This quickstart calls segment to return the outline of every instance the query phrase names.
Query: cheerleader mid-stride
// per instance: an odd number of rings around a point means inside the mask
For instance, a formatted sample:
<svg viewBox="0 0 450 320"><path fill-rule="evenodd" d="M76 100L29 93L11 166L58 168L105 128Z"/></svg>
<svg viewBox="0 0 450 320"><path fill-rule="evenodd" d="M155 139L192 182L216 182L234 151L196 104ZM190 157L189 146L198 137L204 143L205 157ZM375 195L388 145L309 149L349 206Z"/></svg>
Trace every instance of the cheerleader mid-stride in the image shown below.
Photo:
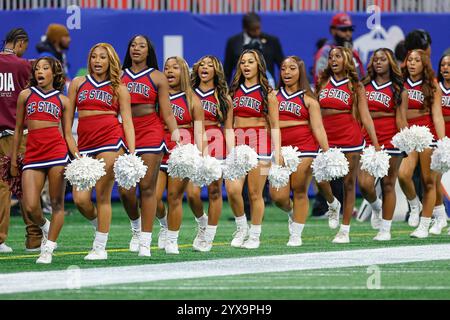
<svg viewBox="0 0 450 320"><path fill-rule="evenodd" d="M104 159L106 175L100 178L95 185L96 193L96 207L91 200L92 190L86 191L79 191L74 188L73 193L74 202L82 214L89 219L96 229L95 237L92 249L84 260L107 260L106 246L112 217L111 196L114 183L113 165L117 157L125 152L125 140L130 153L135 153L135 138L130 105L130 95L126 87L121 83L120 74L120 61L113 47L106 43L99 43L92 47L88 56L88 76L74 78L69 88L69 98L70 102L64 119L65 137L70 151L74 156L81 155L91 156L97 159ZM79 118L77 131L78 135L78 144L76 144L71 130L76 107L78 111ZM122 119L122 125L118 119L119 112Z"/></svg>
<svg viewBox="0 0 450 320"><path fill-rule="evenodd" d="M399 166L403 158L403 153L392 145L391 141L394 135L407 126L406 113L408 101L407 93L403 86L403 80L401 72L395 60L393 52L389 49L384 48L375 51L368 65L368 75L363 81L365 87L369 110L373 120L378 141L385 149L390 156L388 174L381 179L382 199L377 198L375 187L375 178L365 171L361 170L358 176L358 180L362 195L370 204L372 208L371 222L373 229L379 229L379 233L375 236L374 240L387 241L391 239L390 229L396 203L395 184L397 179ZM369 135L364 130L366 145L372 145Z"/></svg>
<svg viewBox="0 0 450 320"><path fill-rule="evenodd" d="M159 71L155 51L149 39L141 34L132 38L129 42L123 66L122 81L126 86L131 96L131 110L136 139L136 154L141 157L148 169L145 176L139 181L139 188L141 215L139 213L138 202L135 187L128 190L119 187L120 196L131 223L132 237L129 246L130 252L139 252L139 256L151 256L150 248L152 237L153 223L155 218L157 202L156 195L156 185L164 147L164 129L162 119L167 127L173 141L178 142L179 136L176 121L171 110L169 98L169 88L167 80L163 73ZM159 116L156 108L156 103L159 107Z"/></svg>
<svg viewBox="0 0 450 320"><path fill-rule="evenodd" d="M56 243L64 222L64 198L65 192L64 169L69 160L68 148L61 132L60 125L64 110L68 105L68 99L61 92L65 83L63 70L59 62L55 58L45 57L37 60L33 65L30 87L22 91L19 96L17 106L16 127L14 133L14 142L12 152L11 176L18 176L17 160L19 144L23 136L24 121L27 120L28 134L24 162L22 180L23 197L22 206L25 214L29 216L33 222L42 229L43 235L40 257L35 262L47 264L52 263L52 254L57 245ZM40 196L47 176L49 181L49 189L52 211L51 223L44 217L41 209Z"/></svg>
<svg viewBox="0 0 450 320"><path fill-rule="evenodd" d="M304 61L295 56L289 56L282 62L277 97L278 101L281 138L281 145L297 147L300 152L301 161L296 171L291 174L289 184L285 187L279 189L271 188L270 193L272 199L276 205L289 214L289 230L290 236L287 246L301 246L303 229L307 218L309 207L308 189L312 178L311 164L319 149L319 144L323 152L329 150L327 138L322 121L319 104L311 90L307 77ZM290 196L291 189L293 193L293 203L291 203Z"/></svg>

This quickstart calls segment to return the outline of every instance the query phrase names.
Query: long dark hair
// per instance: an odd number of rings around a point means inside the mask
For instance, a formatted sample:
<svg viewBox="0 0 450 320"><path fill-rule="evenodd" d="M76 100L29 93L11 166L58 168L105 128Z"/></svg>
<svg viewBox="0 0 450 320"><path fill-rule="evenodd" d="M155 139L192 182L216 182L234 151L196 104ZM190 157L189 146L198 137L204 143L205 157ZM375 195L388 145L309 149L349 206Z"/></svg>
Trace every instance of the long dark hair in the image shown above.
<svg viewBox="0 0 450 320"><path fill-rule="evenodd" d="M138 37L140 37L144 38L147 44L148 50L148 54L146 59L146 63L147 67L152 68L159 70L156 54L155 50L153 45L147 36L139 34L134 36L130 39L130 40L128 44L126 53L122 68L123 70L132 66L132 61L130 53L130 49L133 41Z"/></svg>
<svg viewBox="0 0 450 320"><path fill-rule="evenodd" d="M29 87L33 86L37 87L38 85L37 78L36 80L35 74L36 68L38 63L42 60L46 60L50 65L52 70L53 76L53 88L59 91L62 91L65 85L65 77L63 69L60 62L56 59L52 57L42 57L38 59L33 63L31 77L28 88Z"/></svg>
<svg viewBox="0 0 450 320"><path fill-rule="evenodd" d="M297 65L299 69L299 76L298 85L299 89L304 91L306 92L304 93L312 98L316 99L311 89L311 87L307 77L306 69L305 64L303 60L297 56L289 56L285 57L281 64L282 65L286 60L290 59L296 62ZM285 86L285 84L281 76L281 70L280 70L278 86L277 87L278 89Z"/></svg>
<svg viewBox="0 0 450 320"><path fill-rule="evenodd" d="M240 84L244 83L245 78L241 70L240 65L243 55L249 53L253 54L257 63L258 67L258 79L261 86L261 91L264 103L263 110L266 115L268 112L268 94L273 90L270 86L267 78L266 71L267 69L265 60L262 54L259 50L249 49L245 49L241 54L237 62L236 69L236 73L233 80L230 91L231 96L235 96L234 95Z"/></svg>
<svg viewBox="0 0 450 320"><path fill-rule="evenodd" d="M440 58L438 66L438 75L437 77L438 81L444 83L444 79L440 71L441 65L442 62L445 57L450 57L450 53L446 54L445 54Z"/></svg>
<svg viewBox="0 0 450 320"><path fill-rule="evenodd" d="M374 69L373 65L373 61L376 53L382 50L386 55L388 59L389 63L389 77L392 82L393 91L394 99L396 105L400 105L402 101L401 95L404 88L403 84L404 80L400 69L395 59L395 56L392 50L387 48L380 48L375 50L371 57L370 61L367 67L367 75L362 81L363 84L366 85L376 78L377 75Z"/></svg>
<svg viewBox="0 0 450 320"><path fill-rule="evenodd" d="M193 88L198 88L201 82L200 78L198 74L198 70L203 60L208 58L212 61L214 69L214 76L213 80L214 84L214 95L217 100L219 105L218 116L220 122L225 122L229 106L228 99L228 91L229 91L224 72L223 67L221 63L217 57L211 55L207 55L202 57L193 65L193 69L191 75L191 83Z"/></svg>
<svg viewBox="0 0 450 320"><path fill-rule="evenodd" d="M422 66L423 64L422 77L422 90L424 97L423 105L425 110L430 111L432 106L434 102L434 95L437 90L437 86L435 82L435 74L432 68L430 58L425 51L420 49L416 49L409 52L405 59L405 64L402 70L405 82L410 76L407 66L407 62L410 55L414 52L418 53L421 58Z"/></svg>

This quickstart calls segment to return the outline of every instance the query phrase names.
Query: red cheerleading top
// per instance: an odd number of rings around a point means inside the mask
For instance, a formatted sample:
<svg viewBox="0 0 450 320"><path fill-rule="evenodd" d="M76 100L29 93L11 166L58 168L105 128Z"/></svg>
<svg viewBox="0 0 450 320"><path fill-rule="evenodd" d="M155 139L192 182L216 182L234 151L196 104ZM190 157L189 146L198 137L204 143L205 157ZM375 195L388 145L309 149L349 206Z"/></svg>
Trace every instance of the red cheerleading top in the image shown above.
<svg viewBox="0 0 450 320"><path fill-rule="evenodd" d="M422 80L420 80L416 82L414 82L408 78L407 79L404 83L404 87L408 92L408 109L416 109L418 110L423 109L424 96L422 90Z"/></svg>
<svg viewBox="0 0 450 320"><path fill-rule="evenodd" d="M289 96L283 87L281 87L277 95L279 114L279 121L296 120L309 120L309 112L305 105L304 98L304 90L297 91Z"/></svg>
<svg viewBox="0 0 450 320"><path fill-rule="evenodd" d="M395 113L395 106L394 91L392 87L392 82L390 81L382 85L378 85L375 80L373 80L365 86L366 95L368 104L369 111L375 112L379 111L382 112Z"/></svg>
<svg viewBox="0 0 450 320"><path fill-rule="evenodd" d="M346 110L351 111L353 103L352 94L347 84L350 80L348 78L338 81L337 82L332 75L329 82L324 88L320 90L319 95L319 99L320 107L323 108L341 110Z"/></svg>
<svg viewBox="0 0 450 320"><path fill-rule="evenodd" d="M136 104L148 104L155 105L157 100L158 94L157 86L153 82L151 78L151 73L156 69L152 68L146 69L136 74L130 69L126 68L121 78L123 83L125 84L130 94L131 98L131 105Z"/></svg>
<svg viewBox="0 0 450 320"><path fill-rule="evenodd" d="M27 99L25 103L26 113L26 120L38 120L56 122L60 122L62 116L63 104L60 98L61 92L57 90L53 90L49 92L45 93L36 87L30 87L31 92Z"/></svg>
<svg viewBox="0 0 450 320"><path fill-rule="evenodd" d="M218 122L218 110L219 106L218 102L215 96L214 95L215 89L212 89L206 92L204 92L200 89L199 88L195 88L195 92L199 98L201 102L203 108L204 114L204 119L208 121Z"/></svg>
<svg viewBox="0 0 450 320"><path fill-rule="evenodd" d="M78 111L87 110L110 111L119 112L119 106L118 102L114 98L113 90L111 85L111 81L108 80L100 83L96 82L94 78L87 74L85 82L82 83L78 90L77 95L76 104Z"/></svg>
<svg viewBox="0 0 450 320"><path fill-rule="evenodd" d="M243 84L241 84L234 94L233 99L233 110L234 116L245 117L265 117L264 110L264 101L261 90L261 85L259 84L253 86L248 88Z"/></svg>
<svg viewBox="0 0 450 320"><path fill-rule="evenodd" d="M442 110L443 116L450 116L450 88L446 88L443 82L439 82L440 87L442 91Z"/></svg>
<svg viewBox="0 0 450 320"><path fill-rule="evenodd" d="M177 125L181 125L192 124L193 120L191 116L185 92L178 92L180 93L173 94L169 94L169 98L170 100L173 113L177 122Z"/></svg>

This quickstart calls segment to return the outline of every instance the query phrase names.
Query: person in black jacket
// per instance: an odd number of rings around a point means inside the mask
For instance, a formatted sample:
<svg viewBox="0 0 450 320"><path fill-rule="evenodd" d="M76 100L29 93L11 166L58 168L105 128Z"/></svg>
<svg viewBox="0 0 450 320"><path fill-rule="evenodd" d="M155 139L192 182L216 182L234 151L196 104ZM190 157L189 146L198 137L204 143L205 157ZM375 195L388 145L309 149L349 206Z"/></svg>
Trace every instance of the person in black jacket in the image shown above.
<svg viewBox="0 0 450 320"><path fill-rule="evenodd" d="M229 84L233 75L233 70L242 51L246 49L256 49L262 52L266 63L268 71L273 78L275 71L275 65L279 68L284 57L281 45L279 40L277 37L261 32L261 19L256 13L249 13L244 16L242 21L243 25L243 32L240 33L229 38L227 41L225 53L224 69L227 80Z"/></svg>

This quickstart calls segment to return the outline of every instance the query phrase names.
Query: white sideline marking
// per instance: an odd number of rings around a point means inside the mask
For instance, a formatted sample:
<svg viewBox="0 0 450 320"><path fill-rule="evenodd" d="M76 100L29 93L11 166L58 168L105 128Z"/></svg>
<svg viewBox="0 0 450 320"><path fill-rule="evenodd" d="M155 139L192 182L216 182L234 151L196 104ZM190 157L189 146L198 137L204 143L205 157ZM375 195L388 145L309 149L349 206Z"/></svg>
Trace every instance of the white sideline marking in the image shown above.
<svg viewBox="0 0 450 320"><path fill-rule="evenodd" d="M302 270L311 270L374 265L379 264L390 264L439 260L450 260L450 244L440 244L436 245L408 246L385 248L322 252L242 258L233 258L199 261L130 266L80 269L78 282L81 288L108 285L134 283L141 283L155 281L235 275ZM60 270L59 271L29 272L0 274L0 294L65 289L73 288L74 275L73 271Z"/></svg>

